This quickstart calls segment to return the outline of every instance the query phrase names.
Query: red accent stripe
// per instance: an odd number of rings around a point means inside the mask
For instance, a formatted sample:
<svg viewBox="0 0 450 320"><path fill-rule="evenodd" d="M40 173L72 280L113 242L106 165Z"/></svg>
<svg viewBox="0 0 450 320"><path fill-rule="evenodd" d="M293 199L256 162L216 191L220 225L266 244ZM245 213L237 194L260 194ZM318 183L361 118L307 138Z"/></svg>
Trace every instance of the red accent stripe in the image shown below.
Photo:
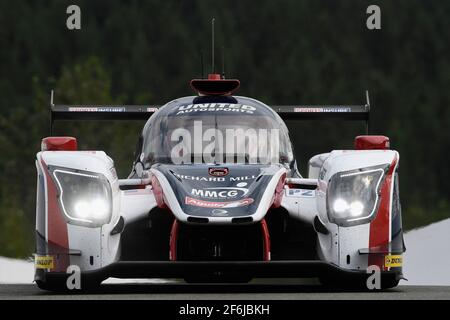
<svg viewBox="0 0 450 320"><path fill-rule="evenodd" d="M389 237L390 215L390 200L392 180L392 176L397 163L397 154L391 164L381 189L380 203L376 217L370 224L369 248L377 247L379 246L388 244L390 240ZM368 261L368 265L376 265L383 270L384 268L384 256L380 254L381 255L369 255Z"/></svg>
<svg viewBox="0 0 450 320"><path fill-rule="evenodd" d="M270 241L270 236L267 224L264 218L261 221L261 227L263 238L263 245L264 249L263 256L264 261L270 261L271 259L270 250L271 246Z"/></svg>
<svg viewBox="0 0 450 320"><path fill-rule="evenodd" d="M176 261L177 259L177 245L178 235L179 225L178 220L174 219L171 230L170 237L170 248L169 257L171 261Z"/></svg>
<svg viewBox="0 0 450 320"><path fill-rule="evenodd" d="M67 224L60 209L57 198L58 192L54 182L49 173L46 163L41 159L41 163L46 176L47 186L47 223L48 237L47 241L49 254L56 253L55 268L50 271L55 272L66 272L69 265L70 265L69 250L69 245Z"/></svg>
<svg viewBox="0 0 450 320"><path fill-rule="evenodd" d="M151 180L151 184L153 189L153 193L158 207L163 209L167 208L167 206L164 200L164 195L163 190L160 184L158 179L154 176L152 176Z"/></svg>
<svg viewBox="0 0 450 320"><path fill-rule="evenodd" d="M282 200L284 193L284 188L286 180L286 173L284 173L280 178L275 190L272 202L272 207L275 208L279 208L281 205Z"/></svg>

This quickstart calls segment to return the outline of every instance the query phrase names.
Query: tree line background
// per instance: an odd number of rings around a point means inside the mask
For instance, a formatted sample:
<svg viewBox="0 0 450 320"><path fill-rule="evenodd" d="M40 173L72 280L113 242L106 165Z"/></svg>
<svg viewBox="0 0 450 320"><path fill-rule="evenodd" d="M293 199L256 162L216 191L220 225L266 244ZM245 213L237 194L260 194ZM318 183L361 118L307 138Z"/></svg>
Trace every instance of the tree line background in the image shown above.
<svg viewBox="0 0 450 320"><path fill-rule="evenodd" d="M217 70L221 67L220 47L225 46L226 75L241 79L240 95L252 96L269 104L364 104L364 90L370 90L373 107L371 133L389 135L392 147L401 153L400 188L405 228L409 229L449 217L450 79L450 1L407 0L385 1L284 1L143 1L133 0L111 1L67 1L63 0L27 1L1 0L0 9L0 255L19 257L29 256L33 251L36 181L34 158L40 147L41 139L49 134L49 109L50 89L56 89L56 103L84 104L162 104L176 97L193 94L187 84L191 78L200 76L200 51L205 55L205 73L210 70L210 19L216 17L216 50ZM123 178L130 171L134 147L143 122L74 123L63 122L56 124L56 134L77 136L80 149L102 149L115 160L119 175ZM354 136L363 132L364 125L330 121L303 123L288 121L301 172L306 175L306 163L313 154L343 148L352 148ZM66 8L71 4L80 5L82 14L82 30L70 32L66 27ZM366 28L366 7L374 3L381 7L382 30L371 31Z"/></svg>

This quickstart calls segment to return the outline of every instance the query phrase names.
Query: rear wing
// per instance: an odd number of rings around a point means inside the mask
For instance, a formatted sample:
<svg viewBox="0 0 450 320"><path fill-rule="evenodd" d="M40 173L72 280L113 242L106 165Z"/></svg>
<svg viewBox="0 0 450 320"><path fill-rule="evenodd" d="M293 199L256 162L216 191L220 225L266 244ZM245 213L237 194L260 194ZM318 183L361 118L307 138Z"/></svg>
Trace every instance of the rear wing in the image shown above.
<svg viewBox="0 0 450 320"><path fill-rule="evenodd" d="M53 130L53 125L55 120L146 120L162 106L160 105L55 105L53 101L53 90L51 93L50 116L50 133L52 136ZM366 133L369 134L370 103L368 90L366 93L366 105L340 105L320 106L298 105L281 105L271 106L280 116L284 120L313 120L336 119L365 121L366 125Z"/></svg>
<svg viewBox="0 0 450 320"><path fill-rule="evenodd" d="M280 116L284 120L316 120L335 119L365 121L366 127L366 134L369 134L370 106L369 92L366 90L366 103L363 105L327 105L319 106L317 105L313 106L307 105L275 106L271 106Z"/></svg>
<svg viewBox="0 0 450 320"><path fill-rule="evenodd" d="M54 105L54 90L51 91L50 114L50 135L53 135L53 125L56 120L147 120L151 115L157 111L160 105Z"/></svg>

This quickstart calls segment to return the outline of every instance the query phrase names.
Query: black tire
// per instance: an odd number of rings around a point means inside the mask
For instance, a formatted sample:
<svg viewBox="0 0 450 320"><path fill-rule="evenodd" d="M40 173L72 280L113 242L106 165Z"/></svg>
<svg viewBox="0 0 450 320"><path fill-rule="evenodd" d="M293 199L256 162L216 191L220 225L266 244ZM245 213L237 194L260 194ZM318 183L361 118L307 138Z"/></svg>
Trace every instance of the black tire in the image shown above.
<svg viewBox="0 0 450 320"><path fill-rule="evenodd" d="M40 289L53 292L61 292L61 293L69 291L66 285L66 282L61 280L59 281L48 281L36 280L35 282Z"/></svg>

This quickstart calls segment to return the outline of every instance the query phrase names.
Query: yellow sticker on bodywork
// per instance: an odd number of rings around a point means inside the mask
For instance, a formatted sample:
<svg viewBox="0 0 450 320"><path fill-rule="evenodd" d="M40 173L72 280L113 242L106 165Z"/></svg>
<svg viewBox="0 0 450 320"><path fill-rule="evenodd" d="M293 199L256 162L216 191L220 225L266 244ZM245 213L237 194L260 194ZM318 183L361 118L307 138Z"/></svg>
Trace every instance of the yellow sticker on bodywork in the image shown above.
<svg viewBox="0 0 450 320"><path fill-rule="evenodd" d="M386 255L385 258L385 267L401 267L403 262L403 259L401 255Z"/></svg>
<svg viewBox="0 0 450 320"><path fill-rule="evenodd" d="M36 269L53 269L54 267L54 260L53 256L40 256L36 255L35 258L35 265Z"/></svg>

